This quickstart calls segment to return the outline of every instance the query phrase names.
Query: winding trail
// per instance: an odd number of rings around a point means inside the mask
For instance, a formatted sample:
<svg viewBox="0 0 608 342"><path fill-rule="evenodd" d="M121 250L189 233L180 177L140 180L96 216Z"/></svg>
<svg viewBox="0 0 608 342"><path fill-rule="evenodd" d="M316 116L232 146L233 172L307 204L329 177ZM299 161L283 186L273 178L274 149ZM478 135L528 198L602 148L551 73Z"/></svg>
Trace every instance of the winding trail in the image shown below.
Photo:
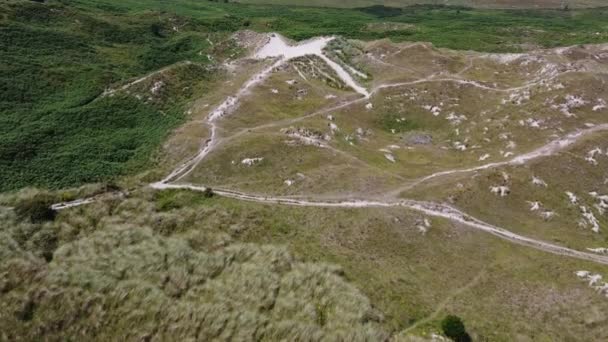
<svg viewBox="0 0 608 342"><path fill-rule="evenodd" d="M250 194L231 190L213 189L213 193L223 197L258 203L308 207L339 208L382 208L399 207L420 212L432 217L441 218L483 231L517 244L530 247L547 252L608 265L608 255L602 255L584 252L519 235L505 229L495 226L472 217L446 204L412 200L407 199L392 201L347 200L343 201L319 201ZM188 184L157 184L152 186L156 189L185 189L195 191L205 191L207 187Z"/></svg>
<svg viewBox="0 0 608 342"><path fill-rule="evenodd" d="M563 150L572 145L585 136L598 132L608 130L608 124L601 124L590 128L577 131L569 134L562 138L550 142L532 151L516 156L509 160L498 162L489 163L469 168L449 170L439 172L428 175L402 187L398 188L388 194L395 196L404 191L409 190L420 184L435 178L456 174L473 172L510 165L522 165L532 160L553 155Z"/></svg>

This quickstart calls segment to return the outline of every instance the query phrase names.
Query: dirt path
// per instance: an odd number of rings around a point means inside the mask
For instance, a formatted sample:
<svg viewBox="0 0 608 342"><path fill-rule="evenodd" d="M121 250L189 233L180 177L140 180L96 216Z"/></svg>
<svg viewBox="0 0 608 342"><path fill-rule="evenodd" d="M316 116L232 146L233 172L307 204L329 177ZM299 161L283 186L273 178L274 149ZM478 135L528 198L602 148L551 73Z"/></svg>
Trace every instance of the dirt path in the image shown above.
<svg viewBox="0 0 608 342"><path fill-rule="evenodd" d="M608 256L589 253L575 250L519 235L505 229L495 226L472 217L446 204L412 200L382 201L356 200L357 199L333 202L327 201L318 201L281 197L258 195L223 189L213 189L214 193L220 196L230 198L258 203L308 207L343 208L379 208L400 207L420 212L432 217L441 218L483 231L517 244L530 247L547 252L608 265ZM168 184L154 183L152 187L159 190L170 189L186 189L194 191L205 191L207 187L188 184Z"/></svg>
<svg viewBox="0 0 608 342"><path fill-rule="evenodd" d="M580 130L569 134L562 138L554 140L532 151L516 156L509 160L485 164L469 168L448 170L443 171L431 174L390 192L388 195L397 196L403 192L411 189L427 181L432 179L455 174L467 173L505 166L514 165L522 165L532 160L553 155L563 150L572 145L585 136L598 132L608 130L608 124L602 124L589 128Z"/></svg>
<svg viewBox="0 0 608 342"><path fill-rule="evenodd" d="M101 94L99 98L110 96L114 94L119 91L123 91L128 89L133 86L145 81L157 75L162 74L168 71L184 65L190 65L194 63L190 61L182 61L184 62L179 62L168 66L156 71L150 73L146 75L124 85L114 89L108 89Z"/></svg>
<svg viewBox="0 0 608 342"><path fill-rule="evenodd" d="M399 334L406 335L406 334L423 325L429 323L438 318L441 313L445 310L450 302L460 295L464 293L478 284L483 278L486 274L486 270L482 269L473 279L463 286L457 289L449 295L437 305L435 310L430 314L426 317L422 319L417 321L411 326L400 332Z"/></svg>

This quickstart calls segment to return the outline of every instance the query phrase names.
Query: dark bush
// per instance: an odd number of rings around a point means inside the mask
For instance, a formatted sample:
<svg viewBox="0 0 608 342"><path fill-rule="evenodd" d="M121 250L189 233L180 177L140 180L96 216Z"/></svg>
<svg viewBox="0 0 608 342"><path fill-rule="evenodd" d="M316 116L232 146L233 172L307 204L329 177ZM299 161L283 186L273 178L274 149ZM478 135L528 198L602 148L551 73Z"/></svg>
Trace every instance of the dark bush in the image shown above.
<svg viewBox="0 0 608 342"><path fill-rule="evenodd" d="M381 18L393 17L401 15L403 13L403 9L394 7L389 7L381 5L376 5L374 6L366 7L358 9L361 11L375 16Z"/></svg>
<svg viewBox="0 0 608 342"><path fill-rule="evenodd" d="M206 187L204 191L203 192L203 196L206 198L210 198L214 196L214 192L213 191L210 187Z"/></svg>
<svg viewBox="0 0 608 342"><path fill-rule="evenodd" d="M457 342L468 342L472 340L469 335L466 331L464 324L459 316L449 315L442 320L441 325L444 334L451 339Z"/></svg>
<svg viewBox="0 0 608 342"><path fill-rule="evenodd" d="M33 318L36 305L35 304L33 300L34 299L29 298L28 299L24 301L20 308L15 314L18 319L22 321L29 321Z"/></svg>
<svg viewBox="0 0 608 342"><path fill-rule="evenodd" d="M54 201L48 196L39 195L29 199L21 200L15 207L15 212L18 218L22 220L29 220L33 223L38 223L46 221L53 221L56 215L56 211L50 207Z"/></svg>
<svg viewBox="0 0 608 342"><path fill-rule="evenodd" d="M32 247L36 255L42 258L49 262L53 259L53 255L58 246L58 238L55 230L49 229L42 229L33 236L31 240Z"/></svg>

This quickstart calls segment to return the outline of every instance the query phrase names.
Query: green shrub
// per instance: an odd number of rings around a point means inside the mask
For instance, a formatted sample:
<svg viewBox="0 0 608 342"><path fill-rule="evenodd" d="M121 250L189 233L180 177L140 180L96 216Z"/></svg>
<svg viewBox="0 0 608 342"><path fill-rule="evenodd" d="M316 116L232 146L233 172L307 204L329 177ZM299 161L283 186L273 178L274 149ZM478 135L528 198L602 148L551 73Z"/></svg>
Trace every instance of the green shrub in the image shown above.
<svg viewBox="0 0 608 342"><path fill-rule="evenodd" d="M442 320L441 325L444 334L451 339L458 342L467 342L471 340L470 336L466 331L464 324L459 316L449 315Z"/></svg>

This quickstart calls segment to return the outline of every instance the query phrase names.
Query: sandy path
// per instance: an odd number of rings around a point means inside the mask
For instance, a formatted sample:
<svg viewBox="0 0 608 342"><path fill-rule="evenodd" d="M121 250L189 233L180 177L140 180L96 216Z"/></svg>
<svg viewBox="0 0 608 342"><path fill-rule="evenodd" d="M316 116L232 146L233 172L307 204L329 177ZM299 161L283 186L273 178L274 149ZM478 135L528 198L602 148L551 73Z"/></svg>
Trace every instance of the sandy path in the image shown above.
<svg viewBox="0 0 608 342"><path fill-rule="evenodd" d="M608 130L608 124L601 124L587 129L583 129L569 134L562 138L550 142L532 151L516 156L513 158L505 161L488 163L470 168L447 170L431 174L390 192L389 195L396 196L402 192L411 189L420 184L432 179L455 174L467 173L505 166L514 165L522 165L532 160L553 155L563 150L577 142L580 139L588 135L601 131Z"/></svg>
<svg viewBox="0 0 608 342"><path fill-rule="evenodd" d="M497 227L474 218L446 204L411 200L402 200L390 202L361 200L351 200L335 202L329 202L249 194L231 190L213 189L214 193L220 196L241 200L266 204L288 205L292 206L338 208L377 208L400 207L423 213L429 216L441 218L483 231L514 243L555 254L608 265L608 256L589 253L575 250L519 235L503 228ZM186 189L194 191L205 191L206 187L188 184L160 184L151 185L156 189Z"/></svg>

